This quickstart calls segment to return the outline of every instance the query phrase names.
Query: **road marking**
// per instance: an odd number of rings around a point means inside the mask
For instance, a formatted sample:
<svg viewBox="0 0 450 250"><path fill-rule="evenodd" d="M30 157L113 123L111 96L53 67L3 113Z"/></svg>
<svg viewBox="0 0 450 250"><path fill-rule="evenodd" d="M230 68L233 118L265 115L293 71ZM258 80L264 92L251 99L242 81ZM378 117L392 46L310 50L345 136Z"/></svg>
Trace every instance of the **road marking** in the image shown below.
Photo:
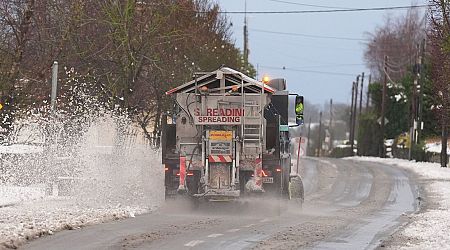
<svg viewBox="0 0 450 250"><path fill-rule="evenodd" d="M236 232L241 230L239 229L229 229L231 230L227 230L226 232L230 232L231 233Z"/></svg>
<svg viewBox="0 0 450 250"><path fill-rule="evenodd" d="M270 221L271 220L267 218L260 221L262 223Z"/></svg>
<svg viewBox="0 0 450 250"><path fill-rule="evenodd" d="M217 234L213 234L206 236L209 238L214 238L224 235L219 233Z"/></svg>
<svg viewBox="0 0 450 250"><path fill-rule="evenodd" d="M248 225L242 227L248 228L256 225L257 224L255 224L250 224Z"/></svg>
<svg viewBox="0 0 450 250"><path fill-rule="evenodd" d="M204 242L205 241L199 240L195 240L191 241L185 244L184 246L191 247L193 247L200 244Z"/></svg>

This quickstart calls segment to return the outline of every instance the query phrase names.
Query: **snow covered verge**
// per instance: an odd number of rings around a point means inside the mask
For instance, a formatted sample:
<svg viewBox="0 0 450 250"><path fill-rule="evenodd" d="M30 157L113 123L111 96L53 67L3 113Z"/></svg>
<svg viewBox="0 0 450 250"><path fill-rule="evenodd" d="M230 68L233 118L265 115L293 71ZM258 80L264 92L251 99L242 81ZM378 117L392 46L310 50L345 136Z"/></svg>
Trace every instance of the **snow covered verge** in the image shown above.
<svg viewBox="0 0 450 250"><path fill-rule="evenodd" d="M441 153L442 147L442 143L438 141L439 142L431 142L426 144L425 147L426 151L429 152L437 153ZM450 155L450 145L447 149L447 154Z"/></svg>
<svg viewBox="0 0 450 250"><path fill-rule="evenodd" d="M416 162L399 159L384 159L372 157L348 157L347 160L376 162L400 167L416 173L419 177L419 183L423 184L427 193L427 197L421 197L427 205L418 213L410 215L411 222L395 234L395 238L392 243L387 245L386 248L397 249L448 249L450 245L450 234L448 234L450 227L450 168L441 168L439 164L434 163Z"/></svg>
<svg viewBox="0 0 450 250"><path fill-rule="evenodd" d="M12 186L8 186L0 185L0 208L2 207L11 206L18 203L25 201L30 201L43 199L45 196L45 188L36 186L34 187L26 187Z"/></svg>
<svg viewBox="0 0 450 250"><path fill-rule="evenodd" d="M53 197L48 197L40 200L25 202L6 207L0 208L0 249L15 249L28 240L36 239L42 236L51 235L57 231L78 229L84 226L125 218L152 211L154 208L150 207L134 206L123 206L119 203L114 207L106 205L89 207L72 199Z"/></svg>
<svg viewBox="0 0 450 250"><path fill-rule="evenodd" d="M17 144L0 146L0 249L16 248L27 241L63 230L70 230L93 224L130 217L155 210L164 201L164 171L160 162L161 156L159 151L151 148L139 130L129 121L120 117L103 115L91 121L82 132L67 135L67 129L63 128L52 136L59 137L39 151Z"/></svg>

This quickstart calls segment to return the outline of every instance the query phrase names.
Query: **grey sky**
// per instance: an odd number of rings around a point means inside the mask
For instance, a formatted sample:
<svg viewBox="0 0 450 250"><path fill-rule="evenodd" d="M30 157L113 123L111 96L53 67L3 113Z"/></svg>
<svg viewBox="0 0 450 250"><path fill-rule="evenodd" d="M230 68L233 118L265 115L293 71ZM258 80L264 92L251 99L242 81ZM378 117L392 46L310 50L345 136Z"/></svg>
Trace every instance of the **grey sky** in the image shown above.
<svg viewBox="0 0 450 250"><path fill-rule="evenodd" d="M337 102L351 103L351 84L360 72L370 73L364 64L363 53L365 47L364 41L351 39L362 39L367 38L364 33L373 31L378 26L382 25L385 17L389 14L397 15L405 14L407 10L391 10L389 11L355 12L333 13L295 14L248 14L249 29L250 61L255 66L259 65L259 76L266 74L272 77L281 77L287 79L288 85L291 90L303 95L311 102L318 104L323 104L332 98ZM347 8L367 8L411 5L411 0L287 0L283 0L287 2ZM247 11L279 11L302 10L323 10L327 8L296 5L270 0L247 0ZM243 32L244 14L228 14L233 24L233 31L236 45L243 48ZM244 11L245 0L216 0L225 11ZM261 31L266 31L290 33L298 33L306 35L348 38L344 39L320 38L266 33ZM426 4L426 0L416 0L414 4ZM330 74L325 72L335 72L340 74Z"/></svg>

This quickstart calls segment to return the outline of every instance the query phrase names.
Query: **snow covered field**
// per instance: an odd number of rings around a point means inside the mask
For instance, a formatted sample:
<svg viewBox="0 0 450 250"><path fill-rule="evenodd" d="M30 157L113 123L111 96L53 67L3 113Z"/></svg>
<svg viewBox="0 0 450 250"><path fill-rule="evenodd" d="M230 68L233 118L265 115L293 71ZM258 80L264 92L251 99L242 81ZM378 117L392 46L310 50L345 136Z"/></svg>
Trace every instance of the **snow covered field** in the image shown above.
<svg viewBox="0 0 450 250"><path fill-rule="evenodd" d="M395 238L392 245L388 245L387 248L396 249L450 249L450 234L448 233L450 229L450 168L441 168L439 164L433 163L415 162L398 159L385 159L370 157L352 157L347 159L355 161L366 161L377 162L400 167L414 172L419 175L419 183L423 183L424 187L428 193L428 197L421 197L425 205L424 209L415 214L411 215L411 223L396 233Z"/></svg>

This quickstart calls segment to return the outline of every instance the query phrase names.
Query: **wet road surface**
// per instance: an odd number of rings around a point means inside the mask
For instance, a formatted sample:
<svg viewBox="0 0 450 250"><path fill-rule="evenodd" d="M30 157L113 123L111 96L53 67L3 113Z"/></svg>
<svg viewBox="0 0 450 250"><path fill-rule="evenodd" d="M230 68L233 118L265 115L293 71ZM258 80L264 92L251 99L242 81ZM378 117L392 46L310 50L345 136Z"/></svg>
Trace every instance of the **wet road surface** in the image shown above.
<svg viewBox="0 0 450 250"><path fill-rule="evenodd" d="M217 204L201 206L197 211L190 210L188 202L180 201L169 202L161 211L125 220L91 226L73 231L65 231L28 243L22 249L299 249L369 249L376 248L382 239L387 236L403 222L404 215L415 210L416 185L403 170L375 163L365 163L333 159L308 159L301 160L301 173L305 187L305 202L302 209L295 205L276 198L260 200L245 200L237 204Z"/></svg>

